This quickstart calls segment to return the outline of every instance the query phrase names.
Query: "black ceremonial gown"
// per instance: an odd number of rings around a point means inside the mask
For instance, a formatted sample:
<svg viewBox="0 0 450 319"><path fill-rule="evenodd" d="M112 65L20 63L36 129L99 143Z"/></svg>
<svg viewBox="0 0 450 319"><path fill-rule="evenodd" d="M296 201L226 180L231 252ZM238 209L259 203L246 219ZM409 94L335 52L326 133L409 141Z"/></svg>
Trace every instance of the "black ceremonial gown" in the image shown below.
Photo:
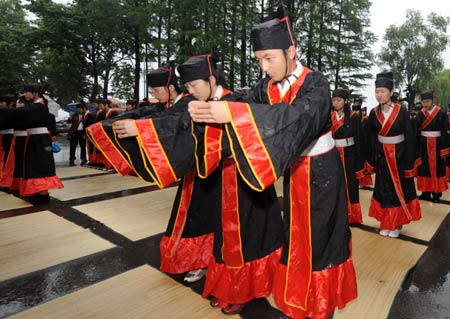
<svg viewBox="0 0 450 319"><path fill-rule="evenodd" d="M421 164L418 169L417 188L423 192L427 192L442 193L448 189L446 173L445 157L450 153L448 142L447 125L447 116L439 106L434 106L430 114L424 107L417 115L416 119L419 130L418 135L420 148Z"/></svg>
<svg viewBox="0 0 450 319"><path fill-rule="evenodd" d="M16 137L15 145L20 146L22 138L25 139L24 153L23 158L23 165L16 165L15 170L22 169L23 179L20 183L19 188L19 194L22 196L30 196L37 193L51 189L59 188L63 188L63 185L55 173L55 163L54 161L51 137L46 126L49 112L42 99L40 99L31 105L20 108L0 110L0 117L2 117L7 121L6 126L12 125L16 127L22 126L27 129L27 136L20 138ZM15 150L15 158L20 157L19 150ZM0 130L6 127L0 126Z"/></svg>
<svg viewBox="0 0 450 319"><path fill-rule="evenodd" d="M283 227L280 208L275 189L273 185L261 192L253 190L242 178L239 174L235 160L231 156L231 152L225 129L222 125L210 125L196 124L194 131L196 146L196 159L198 175L207 180L217 173L219 178L217 203L219 204L217 217L218 221L214 233L214 257L209 262L206 278L203 297L214 296L219 300L219 306L223 308L230 304L244 304L256 298L266 297L270 295L273 283L275 267L280 257L283 240ZM225 96L222 100L229 101L236 100L231 96Z"/></svg>
<svg viewBox="0 0 450 319"><path fill-rule="evenodd" d="M366 115L361 118L361 147L360 147L362 159L365 163L367 161L369 154L369 150L370 144L369 142L370 138L370 134L368 122L368 116ZM358 180L359 184L359 186L364 187L374 186L373 185L373 183L372 176L366 172L366 173L362 178Z"/></svg>
<svg viewBox="0 0 450 319"><path fill-rule="evenodd" d="M333 111L331 116L332 122L332 133L336 143L336 147L339 152L343 166L346 185L348 214L349 223L362 223L362 217L361 208L359 200L359 188L358 181L365 176L364 161L361 152L361 126L359 117L356 112L351 112L347 115L345 112L343 118L338 118L337 112ZM345 119L348 115L349 119Z"/></svg>
<svg viewBox="0 0 450 319"><path fill-rule="evenodd" d="M212 257L213 243L213 233L216 224L219 195L217 185L220 174L214 174L204 180L198 177L195 170L194 146L191 121L187 111L187 103L193 99L185 94L171 108L165 109L163 104L153 105L127 112L116 118L96 124L89 129L89 136L103 153L118 170L122 174L133 171L145 181L154 182L161 188L169 186L181 178L170 217L166 232L160 243L161 257L161 271L172 273L183 273L194 269L205 268ZM114 121L127 118L136 120L136 126L138 133L137 138L118 139L112 127Z"/></svg>
<svg viewBox="0 0 450 319"><path fill-rule="evenodd" d="M89 156L89 162L93 164L103 164L105 160L105 159L101 151L94 144L92 148L89 149L88 158ZM105 112L102 110L98 109L96 114L95 115L94 123L98 123L104 120L105 120Z"/></svg>
<svg viewBox="0 0 450 319"><path fill-rule="evenodd" d="M164 105L160 103L156 103L144 107L125 112L114 118L102 121L101 123L96 123L89 127L86 131L90 141L95 145L95 149L99 150L119 174L123 176L133 172L146 181L153 182L152 176L148 174L145 165L148 163L140 156L141 152L136 138L118 139L113 130L113 126L114 122L119 120L130 119L134 120L142 118L148 118L164 110ZM132 158L129 154L133 154Z"/></svg>
<svg viewBox="0 0 450 319"><path fill-rule="evenodd" d="M368 215L375 218L380 222L380 229L393 230L400 226L421 218L421 212L415 189L414 178L419 160L412 125L408 112L398 104L395 104L389 116L386 120L379 106L372 109L369 118L371 137L370 155L366 166L370 173L376 173L375 186ZM386 137L385 144L379 141ZM394 141L398 138L402 142Z"/></svg>
<svg viewBox="0 0 450 319"><path fill-rule="evenodd" d="M1 130L0 133L0 186L5 187L10 187L12 183L14 167L14 142L15 144L14 130L10 128L11 129Z"/></svg>
<svg viewBox="0 0 450 319"><path fill-rule="evenodd" d="M327 318L336 306L340 308L356 297L356 278L350 251L350 233L348 221L344 179L342 165L331 135L329 84L322 74L303 68L297 79L291 79L288 91L282 97L277 85L268 79L264 79L256 86L247 103L228 102L228 108L231 115L231 124L226 125L233 152L241 176L251 188L261 191L274 183L280 176L284 175L284 215L285 243L282 256L276 271L273 287L273 293L277 306L288 316L294 318L312 317L316 319Z"/></svg>

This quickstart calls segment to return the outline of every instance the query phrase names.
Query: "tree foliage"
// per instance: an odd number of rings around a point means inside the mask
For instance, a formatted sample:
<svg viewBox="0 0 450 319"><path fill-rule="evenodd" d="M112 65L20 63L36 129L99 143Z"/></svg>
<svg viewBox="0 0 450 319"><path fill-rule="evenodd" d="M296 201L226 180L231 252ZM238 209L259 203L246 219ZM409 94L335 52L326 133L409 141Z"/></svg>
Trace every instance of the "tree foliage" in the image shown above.
<svg viewBox="0 0 450 319"><path fill-rule="evenodd" d="M371 76L368 72L373 60L369 49L374 40L373 34L368 31L370 24L369 14L370 0L309 0L305 1L241 0L74 0L66 5L55 3L51 0L28 0L26 9L33 18L27 20L24 9L14 1L1 2L1 10L15 11L15 18L21 20L22 26L13 28L30 35L22 46L28 50L29 54L14 54L24 59L14 60L17 77L12 77L14 84L21 83L26 78L48 82L53 96L64 102L86 97L107 96L113 94L121 98L142 97L147 92L140 92L140 83L147 69L172 60L182 63L189 56L214 52L218 52L231 89L252 86L262 75L252 56L250 36L250 31L268 12L283 3L289 11L295 38L302 62L309 67L323 72L335 87L361 87L365 79ZM8 40L14 42L14 35L6 33ZM20 43L13 48L20 51ZM0 28L6 28L2 19ZM1 62L11 60L10 55Z"/></svg>
<svg viewBox="0 0 450 319"><path fill-rule="evenodd" d="M380 60L383 65L387 66L393 71L395 82L398 86L406 87L408 102L412 106L414 103L415 97L418 92L429 87L433 74L443 69L444 63L442 54L445 50L449 40L449 36L445 33L450 19L433 13L432 12L425 21L419 11L413 10L408 10L406 16L406 22L399 26L392 25L387 29L384 37L385 43L379 56Z"/></svg>
<svg viewBox="0 0 450 319"><path fill-rule="evenodd" d="M6 93L17 90L23 82L27 81L30 77L30 68L33 61L28 48L26 39L28 38L31 30L29 23L26 19L25 13L22 7L17 1L11 0L0 1L0 65L0 89Z"/></svg>
<svg viewBox="0 0 450 319"><path fill-rule="evenodd" d="M428 88L432 88L434 91L435 99L438 104L448 109L448 106L450 106L450 69L446 69L435 74L432 79Z"/></svg>

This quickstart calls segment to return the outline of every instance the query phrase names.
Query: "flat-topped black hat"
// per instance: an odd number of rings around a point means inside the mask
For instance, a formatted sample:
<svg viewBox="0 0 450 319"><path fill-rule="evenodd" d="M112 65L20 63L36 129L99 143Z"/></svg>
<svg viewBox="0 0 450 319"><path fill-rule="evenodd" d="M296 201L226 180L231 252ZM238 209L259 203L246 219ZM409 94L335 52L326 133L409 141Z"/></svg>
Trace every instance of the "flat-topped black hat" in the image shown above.
<svg viewBox="0 0 450 319"><path fill-rule="evenodd" d="M42 85L37 83L28 83L30 84L25 84L24 87L23 91L26 92L37 93L41 93L42 87Z"/></svg>
<svg viewBox="0 0 450 319"><path fill-rule="evenodd" d="M178 67L178 71L182 82L185 83L200 79L204 80L208 79L212 75L216 75L216 71L217 64L220 60L218 54L204 54L206 55L193 56L183 63Z"/></svg>
<svg viewBox="0 0 450 319"><path fill-rule="evenodd" d="M17 97L13 94L3 94L5 95L0 95L0 102L6 102L8 104L14 102L15 102L16 98Z"/></svg>
<svg viewBox="0 0 450 319"><path fill-rule="evenodd" d="M162 66L157 69L151 70L147 75L147 85L150 87L166 87L172 84L177 84L177 78L175 72L175 67L173 63L168 63L170 64Z"/></svg>
<svg viewBox="0 0 450 319"><path fill-rule="evenodd" d="M387 88L390 90L392 90L394 86L393 73L391 72L383 72L376 75L375 87L378 88L382 87Z"/></svg>
<svg viewBox="0 0 450 319"><path fill-rule="evenodd" d="M352 105L352 110L355 111L360 111L362 106L362 102L363 102L361 98L355 98Z"/></svg>
<svg viewBox="0 0 450 319"><path fill-rule="evenodd" d="M432 101L434 98L434 91L432 90L426 90L421 93L421 100L431 99Z"/></svg>
<svg viewBox="0 0 450 319"><path fill-rule="evenodd" d="M352 91L347 89L337 89L333 91L332 96L334 98L336 97L341 98L345 100L347 100L350 95Z"/></svg>
<svg viewBox="0 0 450 319"><path fill-rule="evenodd" d="M292 34L289 18L287 12L283 6L280 6L276 12L271 12L268 16L263 19L263 22L254 27L251 33L251 39L254 52L255 51L274 49L280 49L284 50L289 48L291 45L295 45Z"/></svg>

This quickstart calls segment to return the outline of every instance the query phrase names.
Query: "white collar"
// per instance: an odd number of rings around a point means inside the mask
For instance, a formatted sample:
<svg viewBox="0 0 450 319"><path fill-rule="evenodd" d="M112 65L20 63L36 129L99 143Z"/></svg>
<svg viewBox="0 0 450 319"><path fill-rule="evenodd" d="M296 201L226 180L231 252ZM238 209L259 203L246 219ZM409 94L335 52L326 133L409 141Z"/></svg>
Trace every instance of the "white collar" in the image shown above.
<svg viewBox="0 0 450 319"><path fill-rule="evenodd" d="M345 113L341 113L343 114L341 116L336 110L336 116L337 120L341 120L345 115Z"/></svg>
<svg viewBox="0 0 450 319"><path fill-rule="evenodd" d="M183 94L179 94L175 99L172 105L173 105L179 101L180 101L183 96Z"/></svg>
<svg viewBox="0 0 450 319"><path fill-rule="evenodd" d="M390 116L393 110L393 107L389 107L388 111L384 111L383 107L381 107L383 115L384 115L384 120L383 124L386 123Z"/></svg>
<svg viewBox="0 0 450 319"><path fill-rule="evenodd" d="M429 110L426 111L430 114L431 114L434 110L436 106L434 104L433 107Z"/></svg>
<svg viewBox="0 0 450 319"><path fill-rule="evenodd" d="M213 96L212 100L217 101L221 99L223 94L223 90L224 91L222 86L220 85L218 85L214 96Z"/></svg>
<svg viewBox="0 0 450 319"><path fill-rule="evenodd" d="M290 88L290 87L300 75L303 71L303 67L299 61L296 61L296 68L293 73L290 74L284 82L284 83L282 86L281 83L279 83L277 84L280 94L280 96L284 96L286 93Z"/></svg>

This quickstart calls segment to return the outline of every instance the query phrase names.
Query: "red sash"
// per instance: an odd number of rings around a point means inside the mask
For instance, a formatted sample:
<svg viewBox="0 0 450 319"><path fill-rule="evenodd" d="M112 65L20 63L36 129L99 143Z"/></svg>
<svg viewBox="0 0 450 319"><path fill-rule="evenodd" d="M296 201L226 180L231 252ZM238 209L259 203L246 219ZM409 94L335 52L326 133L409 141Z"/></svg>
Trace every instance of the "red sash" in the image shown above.
<svg viewBox="0 0 450 319"><path fill-rule="evenodd" d="M426 119L425 120L421 125L420 129L423 130L427 127L428 127L431 122L432 122L439 112L440 111L440 107L439 106L435 106L435 107L431 113L431 114L425 109L427 108L422 108L422 112L424 115Z"/></svg>
<svg viewBox="0 0 450 319"><path fill-rule="evenodd" d="M222 180L222 230L223 234L222 257L226 266L232 268L242 268L244 265L244 259L242 251L242 242L240 232L240 223L238 199L237 170L235 161L231 158L228 158L223 161Z"/></svg>
<svg viewBox="0 0 450 319"><path fill-rule="evenodd" d="M332 132L334 136L335 132L339 130L339 128L343 126L344 124L344 117L343 117L340 119L337 118L337 112L335 111L333 111L331 116L332 122Z"/></svg>
<svg viewBox="0 0 450 319"><path fill-rule="evenodd" d="M183 181L181 196L177 212L176 219L172 231L172 233L167 243L166 248L166 256L164 257L170 258L173 256L182 235L187 218L187 214L192 196L194 186L195 172L196 171L192 171L184 176Z"/></svg>
<svg viewBox="0 0 450 319"><path fill-rule="evenodd" d="M213 124L209 124L205 126L204 141L204 170L201 169L197 158L197 165L198 173L201 178L205 178L211 174L218 166L222 157L221 155L222 147L223 125ZM223 88L222 94L218 100L222 100L224 96L231 94L230 90Z"/></svg>
<svg viewBox="0 0 450 319"><path fill-rule="evenodd" d="M289 250L286 277L286 284L284 294L284 302L290 306L304 310L307 310L307 302L312 273L312 259L311 236L310 211L310 157L301 157L295 161L290 170L290 237ZM295 264L292 259L292 256L295 256Z"/></svg>

